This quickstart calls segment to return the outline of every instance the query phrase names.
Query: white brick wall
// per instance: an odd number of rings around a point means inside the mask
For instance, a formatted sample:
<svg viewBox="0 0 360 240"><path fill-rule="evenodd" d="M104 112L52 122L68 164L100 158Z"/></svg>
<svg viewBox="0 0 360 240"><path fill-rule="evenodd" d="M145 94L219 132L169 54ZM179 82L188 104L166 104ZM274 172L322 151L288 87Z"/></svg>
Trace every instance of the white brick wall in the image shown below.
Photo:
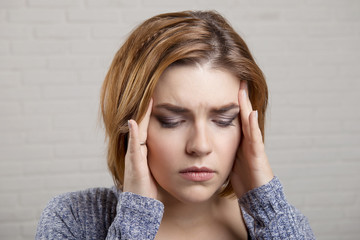
<svg viewBox="0 0 360 240"><path fill-rule="evenodd" d="M140 0L129 1L123 0L0 0L0 239L33 239L39 215L49 199L59 193L91 187L109 186L113 183L106 169L105 148L103 141L103 132L97 121L97 116L100 87L113 55L130 30L143 20L157 13L190 9L215 9L225 15L246 40L267 77L270 91L270 102L267 126L267 149L275 172L281 178L290 201L307 215L318 239L357 239L360 234L360 123L359 98L360 84L360 0L301 0L297 1L279 0L232 0L220 1L190 0L175 1L159 0L148 1Z"/></svg>

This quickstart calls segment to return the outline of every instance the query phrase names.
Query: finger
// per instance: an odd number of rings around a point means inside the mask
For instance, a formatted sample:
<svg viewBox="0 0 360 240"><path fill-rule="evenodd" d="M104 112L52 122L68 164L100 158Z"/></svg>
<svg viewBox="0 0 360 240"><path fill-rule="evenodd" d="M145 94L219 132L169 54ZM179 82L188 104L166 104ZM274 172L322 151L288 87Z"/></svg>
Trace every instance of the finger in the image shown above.
<svg viewBox="0 0 360 240"><path fill-rule="evenodd" d="M259 127L258 120L258 111L256 110L257 111L252 111L249 118L250 126L251 136L251 140L255 143L262 143L262 136L261 131Z"/></svg>
<svg viewBox="0 0 360 240"><path fill-rule="evenodd" d="M249 118L251 111L252 113L252 108L249 106L247 94L246 90L244 86L244 85L243 81L240 86L240 88L238 98L240 110L240 116L242 127L243 133L246 138L252 137L250 135L249 122Z"/></svg>
<svg viewBox="0 0 360 240"><path fill-rule="evenodd" d="M249 83L245 82L243 83L243 87L246 93L247 98L246 100L248 107L250 110L251 113L253 110L251 102L249 96L248 84Z"/></svg>
<svg viewBox="0 0 360 240"><path fill-rule="evenodd" d="M147 110L144 117L139 124L139 143L145 143L147 138L147 133L150 117L152 109L153 100L151 99L148 106Z"/></svg>
<svg viewBox="0 0 360 240"><path fill-rule="evenodd" d="M128 148L127 153L129 153L132 157L133 158L137 159L139 158L138 154L140 149L138 129L137 123L133 120L132 119L128 121L129 131L129 135Z"/></svg>

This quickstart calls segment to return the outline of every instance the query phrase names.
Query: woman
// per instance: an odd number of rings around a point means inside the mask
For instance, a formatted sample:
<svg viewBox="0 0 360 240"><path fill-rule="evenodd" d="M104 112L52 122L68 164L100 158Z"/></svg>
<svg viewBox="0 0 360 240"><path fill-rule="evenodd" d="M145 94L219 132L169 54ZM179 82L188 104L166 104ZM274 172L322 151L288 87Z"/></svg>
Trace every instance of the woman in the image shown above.
<svg viewBox="0 0 360 240"><path fill-rule="evenodd" d="M85 191L65 194L53 199L44 211L40 220L37 235L37 239L54 239L58 238L77 239L245 239L315 239L305 217L286 201L279 181L273 174L264 150L264 126L267 101L267 88L264 76L252 57L244 41L219 14L212 12L192 12L191 11L158 15L146 21L135 29L115 56L103 85L101 100L102 113L108 140L108 165L117 186L111 189L90 189Z"/></svg>

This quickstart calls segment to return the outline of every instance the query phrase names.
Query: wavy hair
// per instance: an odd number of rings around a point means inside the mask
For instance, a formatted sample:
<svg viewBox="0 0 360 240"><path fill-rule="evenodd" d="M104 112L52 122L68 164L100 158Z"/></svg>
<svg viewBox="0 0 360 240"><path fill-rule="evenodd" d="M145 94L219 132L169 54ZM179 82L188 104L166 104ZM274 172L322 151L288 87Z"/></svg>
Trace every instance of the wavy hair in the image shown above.
<svg viewBox="0 0 360 240"><path fill-rule="evenodd" d="M211 67L229 71L241 81L247 81L250 100L254 109L258 110L258 122L264 139L265 112L268 100L268 92L266 83L263 73L255 62L245 42L219 13L212 11L185 11L180 12L160 14L145 21L135 29L115 55L104 81L101 92L101 112L105 128L108 147L107 158L108 167L118 188L122 190L124 175L124 161L127 148L128 130L127 120L133 119L139 122L144 116L156 85L161 75L170 65L181 64L193 64L210 63ZM232 186L229 184L220 191L220 196L227 196L233 193Z"/></svg>

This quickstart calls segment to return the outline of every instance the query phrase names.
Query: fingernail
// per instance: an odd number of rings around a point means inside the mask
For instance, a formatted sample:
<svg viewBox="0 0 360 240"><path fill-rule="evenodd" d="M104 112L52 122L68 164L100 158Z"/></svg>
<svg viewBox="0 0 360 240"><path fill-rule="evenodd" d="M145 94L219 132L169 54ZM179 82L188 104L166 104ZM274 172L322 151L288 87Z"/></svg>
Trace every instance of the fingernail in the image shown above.
<svg viewBox="0 0 360 240"><path fill-rule="evenodd" d="M246 97L247 95L245 88L243 91L243 96Z"/></svg>
<svg viewBox="0 0 360 240"><path fill-rule="evenodd" d="M131 130L131 125L130 120L127 121L128 125L129 131Z"/></svg>
<svg viewBox="0 0 360 240"><path fill-rule="evenodd" d="M258 118L258 112L259 111L255 110L255 116L257 120Z"/></svg>

